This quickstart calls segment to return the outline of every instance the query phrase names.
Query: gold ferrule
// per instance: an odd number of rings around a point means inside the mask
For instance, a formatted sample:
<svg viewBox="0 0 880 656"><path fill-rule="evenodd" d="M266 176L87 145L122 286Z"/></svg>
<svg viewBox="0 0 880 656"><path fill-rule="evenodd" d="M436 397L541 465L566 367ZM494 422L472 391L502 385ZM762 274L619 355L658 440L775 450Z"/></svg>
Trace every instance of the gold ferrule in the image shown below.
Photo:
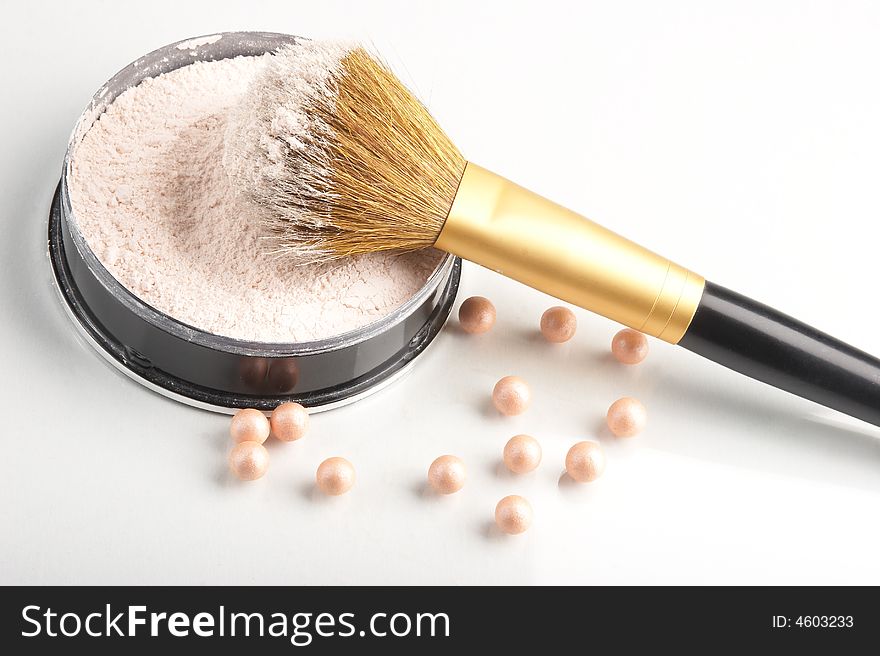
<svg viewBox="0 0 880 656"><path fill-rule="evenodd" d="M473 163L468 163L448 217L436 243L437 247L488 268L544 292L671 343L677 343L684 335L700 302L705 282L704 278L632 242L597 224Z"/></svg>

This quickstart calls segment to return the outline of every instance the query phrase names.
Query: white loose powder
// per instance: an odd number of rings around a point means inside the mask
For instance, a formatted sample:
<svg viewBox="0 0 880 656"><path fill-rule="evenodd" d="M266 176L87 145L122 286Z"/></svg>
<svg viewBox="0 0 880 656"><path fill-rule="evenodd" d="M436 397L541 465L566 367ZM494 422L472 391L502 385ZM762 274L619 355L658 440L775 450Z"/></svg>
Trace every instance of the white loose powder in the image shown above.
<svg viewBox="0 0 880 656"><path fill-rule="evenodd" d="M339 41L306 41L284 47L268 61L253 87L252 102L240 104L229 113L227 130L228 141L223 163L228 173L244 184L260 186L266 178L276 180L288 178L291 174L286 168L286 159L289 153L300 154L309 149L308 142L326 130L306 109L316 97L334 105L337 94L333 78L344 58L355 44ZM331 162L326 162L317 170L309 171L305 179L291 181L295 185L308 185L331 176Z"/></svg>
<svg viewBox="0 0 880 656"><path fill-rule="evenodd" d="M264 241L252 207L238 194L222 165L227 114L245 98L248 85L270 61L272 55L196 63L145 81L120 95L86 134L75 150L71 171L70 197L78 225L91 249L114 277L149 305L189 325L219 335L261 342L299 342L321 339L359 328L389 314L412 296L424 285L443 255L433 250L405 254L385 253L360 256L321 265L300 266L288 259L264 255Z"/></svg>

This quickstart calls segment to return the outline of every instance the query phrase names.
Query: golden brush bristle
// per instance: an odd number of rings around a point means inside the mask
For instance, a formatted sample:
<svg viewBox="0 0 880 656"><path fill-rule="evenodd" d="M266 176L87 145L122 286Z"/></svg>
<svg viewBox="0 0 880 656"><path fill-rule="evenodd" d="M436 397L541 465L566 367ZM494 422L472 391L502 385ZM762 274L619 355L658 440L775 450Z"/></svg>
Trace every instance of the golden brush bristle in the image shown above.
<svg viewBox="0 0 880 656"><path fill-rule="evenodd" d="M463 174L465 159L421 103L386 66L363 48L316 42L303 42L279 52L253 86L241 109L230 119L226 164L260 208L274 251L292 254L303 261L328 260L350 255L389 250L409 251L432 246L441 230Z"/></svg>

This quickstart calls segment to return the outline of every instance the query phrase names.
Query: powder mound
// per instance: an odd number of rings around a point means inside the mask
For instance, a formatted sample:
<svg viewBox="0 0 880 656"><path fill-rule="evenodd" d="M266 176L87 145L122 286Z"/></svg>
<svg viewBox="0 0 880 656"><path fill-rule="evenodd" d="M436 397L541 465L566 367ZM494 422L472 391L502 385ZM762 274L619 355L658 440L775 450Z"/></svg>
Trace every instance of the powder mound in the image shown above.
<svg viewBox="0 0 880 656"><path fill-rule="evenodd" d="M227 171L243 189L261 187L269 182L286 177L289 153L296 154L315 147L310 143L316 134L328 135L329 127L315 125L316 120L309 108L316 101L333 103L336 96L335 80L343 59L353 49L353 44L339 41L305 41L281 48L254 78L248 90L248 102L240 104L229 113L226 148L223 163ZM304 172L306 177L321 181L332 176L332 164L324 160L312 171Z"/></svg>
<svg viewBox="0 0 880 656"><path fill-rule="evenodd" d="M272 54L198 63L143 81L117 97L77 145L71 166L70 195L78 226L97 257L116 279L149 305L195 328L234 338L265 342L300 342L328 338L366 325L387 315L411 297L423 286L443 256L432 250L404 254L380 253L353 257L321 265L299 266L290 259L267 255L257 208L241 197L224 168L225 138L231 111L246 99L245 93L252 80L272 63Z"/></svg>

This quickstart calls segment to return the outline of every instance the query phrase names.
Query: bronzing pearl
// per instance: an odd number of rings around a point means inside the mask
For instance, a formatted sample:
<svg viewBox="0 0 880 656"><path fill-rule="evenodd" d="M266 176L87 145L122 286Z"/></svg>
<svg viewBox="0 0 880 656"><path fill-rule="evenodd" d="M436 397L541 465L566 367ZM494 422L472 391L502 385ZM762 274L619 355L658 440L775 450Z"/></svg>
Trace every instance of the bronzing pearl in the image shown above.
<svg viewBox="0 0 880 656"><path fill-rule="evenodd" d="M520 534L527 530L531 526L533 518L533 511L531 506L525 498L517 495L510 495L500 500L496 506L495 511L495 521L499 529L503 532L509 534Z"/></svg>
<svg viewBox="0 0 880 656"><path fill-rule="evenodd" d="M625 397L614 402L609 408L607 414L607 424L612 433L618 437L631 437L637 435L644 429L647 419L647 414L645 406L635 398Z"/></svg>
<svg viewBox="0 0 880 656"><path fill-rule="evenodd" d="M479 296L475 296L467 299L462 303L459 309L459 321L462 329L466 332L472 334L481 334L490 330L493 326L496 320L496 310L493 304L487 298Z"/></svg>
<svg viewBox="0 0 880 656"><path fill-rule="evenodd" d="M503 452L503 460L505 465L511 472L519 474L530 472L537 468L541 461L542 457L542 450L540 445L536 439L527 435L517 435L510 439L505 446Z"/></svg>
<svg viewBox="0 0 880 656"><path fill-rule="evenodd" d="M239 410L233 417L230 426L230 434L234 442L254 441L262 444L270 434L270 424L268 420L261 411L251 408Z"/></svg>
<svg viewBox="0 0 880 656"><path fill-rule="evenodd" d="M627 328L620 331L614 336L611 346L612 353L617 360L624 364L631 365L640 363L647 357L649 348L648 340L644 334L635 330Z"/></svg>
<svg viewBox="0 0 880 656"><path fill-rule="evenodd" d="M445 455L439 457L433 461L428 470L428 481L431 487L440 494L451 494L457 492L463 487L466 477L466 471L464 463L460 458L452 455Z"/></svg>
<svg viewBox="0 0 880 656"><path fill-rule="evenodd" d="M276 438L287 442L297 440L305 435L309 426L309 413L302 405L292 402L285 402L276 407L270 417L271 432Z"/></svg>
<svg viewBox="0 0 880 656"><path fill-rule="evenodd" d="M574 336L577 328L577 320L575 314L567 308L562 306L554 306L545 311L542 316L540 322L540 330L547 341L554 343L559 343L566 342Z"/></svg>
<svg viewBox="0 0 880 656"><path fill-rule="evenodd" d="M355 470L352 464L346 459L339 457L331 457L322 462L319 466L316 473L316 481L318 488L326 494L335 496L343 494L349 491L355 483Z"/></svg>
<svg viewBox="0 0 880 656"><path fill-rule="evenodd" d="M259 442L253 441L243 441L233 447L229 455L229 464L232 471L239 479L248 481L261 478L267 470L269 465L269 454L265 447Z"/></svg>
<svg viewBox="0 0 880 656"><path fill-rule="evenodd" d="M498 411L505 415L518 415L524 412L528 407L531 401L531 392L529 386L522 378L515 376L506 376L498 381L493 390L492 397L493 403Z"/></svg>
<svg viewBox="0 0 880 656"><path fill-rule="evenodd" d="M594 481L601 476L605 469L606 462L604 452L600 444L590 441L583 441L577 443L570 448L565 459L565 466L567 474L574 480L582 483Z"/></svg>

